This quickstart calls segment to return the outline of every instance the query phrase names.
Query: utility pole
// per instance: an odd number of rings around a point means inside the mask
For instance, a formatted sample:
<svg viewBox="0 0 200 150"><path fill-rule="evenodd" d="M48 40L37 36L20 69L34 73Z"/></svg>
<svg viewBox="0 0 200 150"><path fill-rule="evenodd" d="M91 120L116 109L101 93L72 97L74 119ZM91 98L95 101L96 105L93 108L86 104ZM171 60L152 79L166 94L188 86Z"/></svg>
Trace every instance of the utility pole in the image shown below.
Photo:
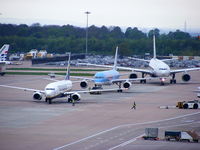
<svg viewBox="0 0 200 150"><path fill-rule="evenodd" d="M184 32L188 31L187 30L187 22L185 20L184 25Z"/></svg>
<svg viewBox="0 0 200 150"><path fill-rule="evenodd" d="M87 18L86 22L87 20L86 27L86 44L85 55L87 55L88 51L88 15L92 13L87 11L85 13L87 17Z"/></svg>

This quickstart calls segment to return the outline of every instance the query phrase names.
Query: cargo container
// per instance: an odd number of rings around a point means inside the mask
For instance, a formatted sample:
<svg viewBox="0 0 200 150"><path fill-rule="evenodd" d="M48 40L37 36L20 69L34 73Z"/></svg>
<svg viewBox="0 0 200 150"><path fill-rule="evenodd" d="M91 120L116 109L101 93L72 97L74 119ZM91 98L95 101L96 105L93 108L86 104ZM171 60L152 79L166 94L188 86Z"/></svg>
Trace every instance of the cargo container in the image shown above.
<svg viewBox="0 0 200 150"><path fill-rule="evenodd" d="M146 128L145 131L146 136L144 136L142 137L146 140L158 140L158 128Z"/></svg>

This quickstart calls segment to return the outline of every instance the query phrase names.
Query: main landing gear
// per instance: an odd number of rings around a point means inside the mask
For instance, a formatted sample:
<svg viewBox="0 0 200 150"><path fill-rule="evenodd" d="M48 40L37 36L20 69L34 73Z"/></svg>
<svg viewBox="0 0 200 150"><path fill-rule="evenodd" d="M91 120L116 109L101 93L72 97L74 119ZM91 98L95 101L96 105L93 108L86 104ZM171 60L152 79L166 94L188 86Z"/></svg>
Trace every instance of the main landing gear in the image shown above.
<svg viewBox="0 0 200 150"><path fill-rule="evenodd" d="M50 103L48 104L52 104L52 99L48 98L45 98L45 102Z"/></svg>
<svg viewBox="0 0 200 150"><path fill-rule="evenodd" d="M119 82L115 84L118 85L119 89L116 91L122 93L123 91L121 88L121 82Z"/></svg>
<svg viewBox="0 0 200 150"><path fill-rule="evenodd" d="M176 84L175 74L172 74L172 79L170 80L170 84Z"/></svg>

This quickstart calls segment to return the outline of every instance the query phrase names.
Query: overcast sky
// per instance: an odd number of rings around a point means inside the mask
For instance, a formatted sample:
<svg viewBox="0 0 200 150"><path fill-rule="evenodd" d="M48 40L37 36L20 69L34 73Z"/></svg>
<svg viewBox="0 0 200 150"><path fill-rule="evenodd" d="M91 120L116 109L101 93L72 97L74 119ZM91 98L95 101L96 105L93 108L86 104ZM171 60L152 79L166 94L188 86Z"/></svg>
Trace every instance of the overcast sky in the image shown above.
<svg viewBox="0 0 200 150"><path fill-rule="evenodd" d="M15 23L19 24L24 23L29 25L33 23L38 22L42 24L56 24L61 25L66 24L70 24L78 26L86 26L86 15L83 13L86 11L90 11L91 13L89 16L89 25L93 25L100 26L104 25L109 26L131 27L152 28L156 27L159 28L167 28L184 29L184 24L186 20L187 29L200 28L200 0L0 0L0 23Z"/></svg>

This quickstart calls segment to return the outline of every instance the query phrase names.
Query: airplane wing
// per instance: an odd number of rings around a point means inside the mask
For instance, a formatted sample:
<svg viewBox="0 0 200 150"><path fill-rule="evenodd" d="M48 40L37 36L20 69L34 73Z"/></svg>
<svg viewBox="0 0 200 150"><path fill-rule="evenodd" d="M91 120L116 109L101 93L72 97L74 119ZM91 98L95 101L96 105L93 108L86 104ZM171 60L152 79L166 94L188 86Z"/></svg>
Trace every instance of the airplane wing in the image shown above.
<svg viewBox="0 0 200 150"><path fill-rule="evenodd" d="M82 80L76 81L70 81L73 83L79 83L83 80L91 81L93 81L93 78L77 77L73 77L71 76L70 78L78 79L82 79ZM51 78L42 78L44 79L52 81L61 81L56 79Z"/></svg>
<svg viewBox="0 0 200 150"><path fill-rule="evenodd" d="M114 83L123 82L129 81L130 82L134 81L147 80L151 80L155 78L150 77L148 78L139 78L129 79L131 78L125 79L115 79L110 82Z"/></svg>
<svg viewBox="0 0 200 150"><path fill-rule="evenodd" d="M152 74L152 71L151 70L141 69L126 67L120 67L118 66L115 68L119 69L132 71L145 73L150 74ZM93 66L102 67L113 68L113 66L103 65L92 64L86 63L79 63L80 65ZM147 61L149 60L144 60ZM125 75L127 75L126 73Z"/></svg>
<svg viewBox="0 0 200 150"><path fill-rule="evenodd" d="M80 77L70 76L70 78L79 79L84 80L93 81L95 79L86 77ZM78 81L77 80L77 82L78 82ZM80 82L80 81L79 80L79 82Z"/></svg>
<svg viewBox="0 0 200 150"><path fill-rule="evenodd" d="M115 88L111 89L98 89L94 90L90 89L92 90L88 90L82 91L84 90L76 91L65 92L64 95L70 95L76 93L84 93L97 92L103 92L116 91L120 89L118 88ZM125 88L120 88L123 90L128 90Z"/></svg>
<svg viewBox="0 0 200 150"><path fill-rule="evenodd" d="M53 81L61 81L56 79L51 78L44 78L42 79Z"/></svg>
<svg viewBox="0 0 200 150"><path fill-rule="evenodd" d="M133 68L127 67L116 67L119 69L132 71L145 73L148 74L153 74L152 70L142 69Z"/></svg>
<svg viewBox="0 0 200 150"><path fill-rule="evenodd" d="M70 78L74 79L78 79L90 81L94 81L94 79L92 78L84 77L70 76ZM49 74L47 74L51 77L56 77L54 76L62 77L66 77L64 75L60 75L53 73ZM52 79L47 78L43 78L45 79L55 81L60 81L55 79L50 78ZM82 81L72 81L72 83L75 83L80 82Z"/></svg>
<svg viewBox="0 0 200 150"><path fill-rule="evenodd" d="M167 61L178 60L178 58L173 58L171 59L162 59L160 60L164 62Z"/></svg>
<svg viewBox="0 0 200 150"><path fill-rule="evenodd" d="M3 87L17 89L27 91L35 92L46 93L42 90L38 90L36 89L26 88L20 87L7 85L0 85L0 87Z"/></svg>
<svg viewBox="0 0 200 150"><path fill-rule="evenodd" d="M192 71L196 71L200 70L200 67L196 67L198 68L188 68L182 69L172 70L171 69L170 74L184 72Z"/></svg>
<svg viewBox="0 0 200 150"><path fill-rule="evenodd" d="M78 65L91 66L103 67L108 68L113 68L113 66L105 65L100 65L87 63L78 63Z"/></svg>

